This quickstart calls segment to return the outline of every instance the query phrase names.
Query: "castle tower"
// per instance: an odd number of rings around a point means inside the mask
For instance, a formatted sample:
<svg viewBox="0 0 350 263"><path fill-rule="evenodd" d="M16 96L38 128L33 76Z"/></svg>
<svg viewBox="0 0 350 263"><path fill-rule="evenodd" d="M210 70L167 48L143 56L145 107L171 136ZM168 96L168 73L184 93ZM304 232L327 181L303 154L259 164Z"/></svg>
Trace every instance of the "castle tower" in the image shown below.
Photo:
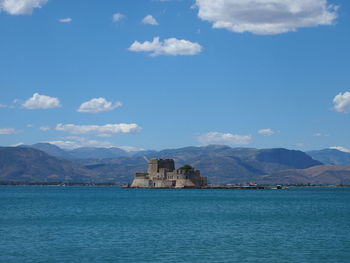
<svg viewBox="0 0 350 263"><path fill-rule="evenodd" d="M173 172L175 169L175 164L173 159L151 159L148 165L148 174L152 176L153 175L157 175L155 174L159 173L160 169L164 169L167 172Z"/></svg>

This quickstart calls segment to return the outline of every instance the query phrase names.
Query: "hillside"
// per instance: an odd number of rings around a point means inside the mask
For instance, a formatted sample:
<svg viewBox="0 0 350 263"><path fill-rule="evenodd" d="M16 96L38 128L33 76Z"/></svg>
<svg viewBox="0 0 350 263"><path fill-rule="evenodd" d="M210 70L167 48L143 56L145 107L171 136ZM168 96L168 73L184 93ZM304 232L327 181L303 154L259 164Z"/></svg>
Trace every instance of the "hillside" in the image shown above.
<svg viewBox="0 0 350 263"><path fill-rule="evenodd" d="M350 153L346 152L344 152L334 149L325 149L321 150L309 151L306 153L314 159L326 164L343 165L343 166L350 165Z"/></svg>
<svg viewBox="0 0 350 263"><path fill-rule="evenodd" d="M26 148L31 148L39 150L44 152L54 157L62 158L67 159L71 159L72 157L69 153L69 152L64 150L57 146L53 144L47 143L35 143L37 144L29 145L20 145L17 147L21 148L25 147Z"/></svg>
<svg viewBox="0 0 350 263"><path fill-rule="evenodd" d="M36 182L55 182L59 181L70 182L89 182L98 180L97 173L82 167L75 163L66 160L53 157L39 150L22 147L0 147L0 181L4 182L7 181Z"/></svg>
<svg viewBox="0 0 350 263"><path fill-rule="evenodd" d="M269 175L263 176L257 181L261 183L272 184L302 184L325 185L350 185L350 166L321 165L323 166L317 166L306 169L296 170L286 170L273 173Z"/></svg>
<svg viewBox="0 0 350 263"><path fill-rule="evenodd" d="M72 157L70 158L79 159L86 159L93 158L97 159L116 158L125 156L129 156L131 155L127 152L121 149L116 147L106 148L86 147L82 147L69 151L66 152Z"/></svg>

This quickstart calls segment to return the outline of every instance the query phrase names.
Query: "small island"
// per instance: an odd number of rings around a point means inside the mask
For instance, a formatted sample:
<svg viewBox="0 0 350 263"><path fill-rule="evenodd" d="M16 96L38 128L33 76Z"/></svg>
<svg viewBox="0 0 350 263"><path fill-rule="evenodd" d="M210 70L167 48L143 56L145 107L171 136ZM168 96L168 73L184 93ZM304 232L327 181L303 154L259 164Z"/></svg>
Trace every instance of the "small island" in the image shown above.
<svg viewBox="0 0 350 263"><path fill-rule="evenodd" d="M200 171L195 169L191 165L186 165L178 169L175 169L175 163L173 159L151 159L148 164L148 168L147 173L136 173L133 181L130 187L133 188L200 188L207 187L207 177L200 176Z"/></svg>

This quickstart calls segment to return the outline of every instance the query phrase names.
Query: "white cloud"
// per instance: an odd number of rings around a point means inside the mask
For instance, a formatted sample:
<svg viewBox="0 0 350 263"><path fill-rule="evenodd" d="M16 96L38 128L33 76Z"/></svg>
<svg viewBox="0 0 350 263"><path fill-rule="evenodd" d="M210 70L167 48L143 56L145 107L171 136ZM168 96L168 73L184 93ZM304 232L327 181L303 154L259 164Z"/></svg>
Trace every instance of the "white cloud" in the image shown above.
<svg viewBox="0 0 350 263"><path fill-rule="evenodd" d="M34 93L32 97L25 101L22 105L23 108L32 110L35 109L44 109L55 108L62 107L58 98L41 95L37 93Z"/></svg>
<svg viewBox="0 0 350 263"><path fill-rule="evenodd" d="M124 19L125 17L126 16L121 13L116 13L112 15L112 21L114 22L118 22Z"/></svg>
<svg viewBox="0 0 350 263"><path fill-rule="evenodd" d="M96 125L86 125L64 124L57 124L56 126L56 130L58 131L62 131L67 132L73 134L91 134L104 137L105 136L110 136L114 134L125 133L123 134L130 133L134 133L139 131L142 129L136 124L128 124L123 123L119 124L108 124L100 126Z"/></svg>
<svg viewBox="0 0 350 263"><path fill-rule="evenodd" d="M51 129L50 126L42 126L38 128L42 131L49 131Z"/></svg>
<svg viewBox="0 0 350 263"><path fill-rule="evenodd" d="M0 108L7 108L8 106L9 105L3 104L0 103Z"/></svg>
<svg viewBox="0 0 350 263"><path fill-rule="evenodd" d="M130 51L137 52L150 52L151 56L166 55L170 55L174 56L179 55L196 55L202 51L202 47L200 44L186 40L181 40L174 38L165 39L164 41L160 41L160 37L155 37L152 42L146 41L142 43L135 41L129 48Z"/></svg>
<svg viewBox="0 0 350 263"><path fill-rule="evenodd" d="M274 132L276 131L271 130L273 129L268 128L266 129L262 129L258 130L258 133L265 136L270 136L276 133Z"/></svg>
<svg viewBox="0 0 350 263"><path fill-rule="evenodd" d="M100 97L101 98L94 98L81 104L78 110L77 109L78 112L91 113L97 113L101 112L110 111L118 107L121 107L123 103L119 102L115 102L115 103L108 101L104 98Z"/></svg>
<svg viewBox="0 0 350 263"><path fill-rule="evenodd" d="M73 21L73 19L68 17L69 18L62 18L58 20L59 22L64 23L69 23Z"/></svg>
<svg viewBox="0 0 350 263"><path fill-rule="evenodd" d="M225 144L229 145L238 144L242 145L249 144L252 142L252 137L249 135L239 135L227 133L213 132L208 132L210 133L203 134L198 137L198 141L202 144L204 145L213 144Z"/></svg>
<svg viewBox="0 0 350 263"><path fill-rule="evenodd" d="M322 25L333 25L337 16L337 6L328 4L328 0L214 0L196 0L196 4L199 9L198 16L203 20L211 22L214 28L223 28L236 33L249 32L264 35L273 34L277 34L295 31L299 28L306 27L312 27Z"/></svg>
<svg viewBox="0 0 350 263"><path fill-rule="evenodd" d="M297 145L295 146L300 147L305 147L306 145L306 143L300 142L295 144Z"/></svg>
<svg viewBox="0 0 350 263"><path fill-rule="evenodd" d="M156 25L158 25L158 23L156 19L151 15L148 15L144 17L142 21L143 24Z"/></svg>
<svg viewBox="0 0 350 263"><path fill-rule="evenodd" d="M32 14L34 8L40 8L49 0L0 0L0 10L3 10L8 13L12 15Z"/></svg>
<svg viewBox="0 0 350 263"><path fill-rule="evenodd" d="M336 111L345 113L350 112L350 92L345 92L343 93L344 94L340 93L334 97L333 101L334 105L334 108Z"/></svg>
<svg viewBox="0 0 350 263"><path fill-rule="evenodd" d="M334 147L330 147L328 148L333 149L343 152L350 153L350 150L344 147L340 146L332 146Z"/></svg>
<svg viewBox="0 0 350 263"><path fill-rule="evenodd" d="M0 128L0 135L5 135L14 134L16 133L16 129L12 128Z"/></svg>

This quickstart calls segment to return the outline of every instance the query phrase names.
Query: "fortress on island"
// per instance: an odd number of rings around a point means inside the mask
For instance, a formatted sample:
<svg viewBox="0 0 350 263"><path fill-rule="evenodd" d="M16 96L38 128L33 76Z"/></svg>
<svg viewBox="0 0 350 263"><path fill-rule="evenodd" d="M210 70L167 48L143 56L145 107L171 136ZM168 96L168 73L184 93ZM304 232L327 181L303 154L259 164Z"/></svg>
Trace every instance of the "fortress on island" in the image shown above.
<svg viewBox="0 0 350 263"><path fill-rule="evenodd" d="M136 173L133 181L130 187L133 188L201 188L207 186L207 177L200 176L200 171L193 168L189 165L186 165L178 169L175 169L175 164L173 159L151 159L148 165L148 169L147 173Z"/></svg>

